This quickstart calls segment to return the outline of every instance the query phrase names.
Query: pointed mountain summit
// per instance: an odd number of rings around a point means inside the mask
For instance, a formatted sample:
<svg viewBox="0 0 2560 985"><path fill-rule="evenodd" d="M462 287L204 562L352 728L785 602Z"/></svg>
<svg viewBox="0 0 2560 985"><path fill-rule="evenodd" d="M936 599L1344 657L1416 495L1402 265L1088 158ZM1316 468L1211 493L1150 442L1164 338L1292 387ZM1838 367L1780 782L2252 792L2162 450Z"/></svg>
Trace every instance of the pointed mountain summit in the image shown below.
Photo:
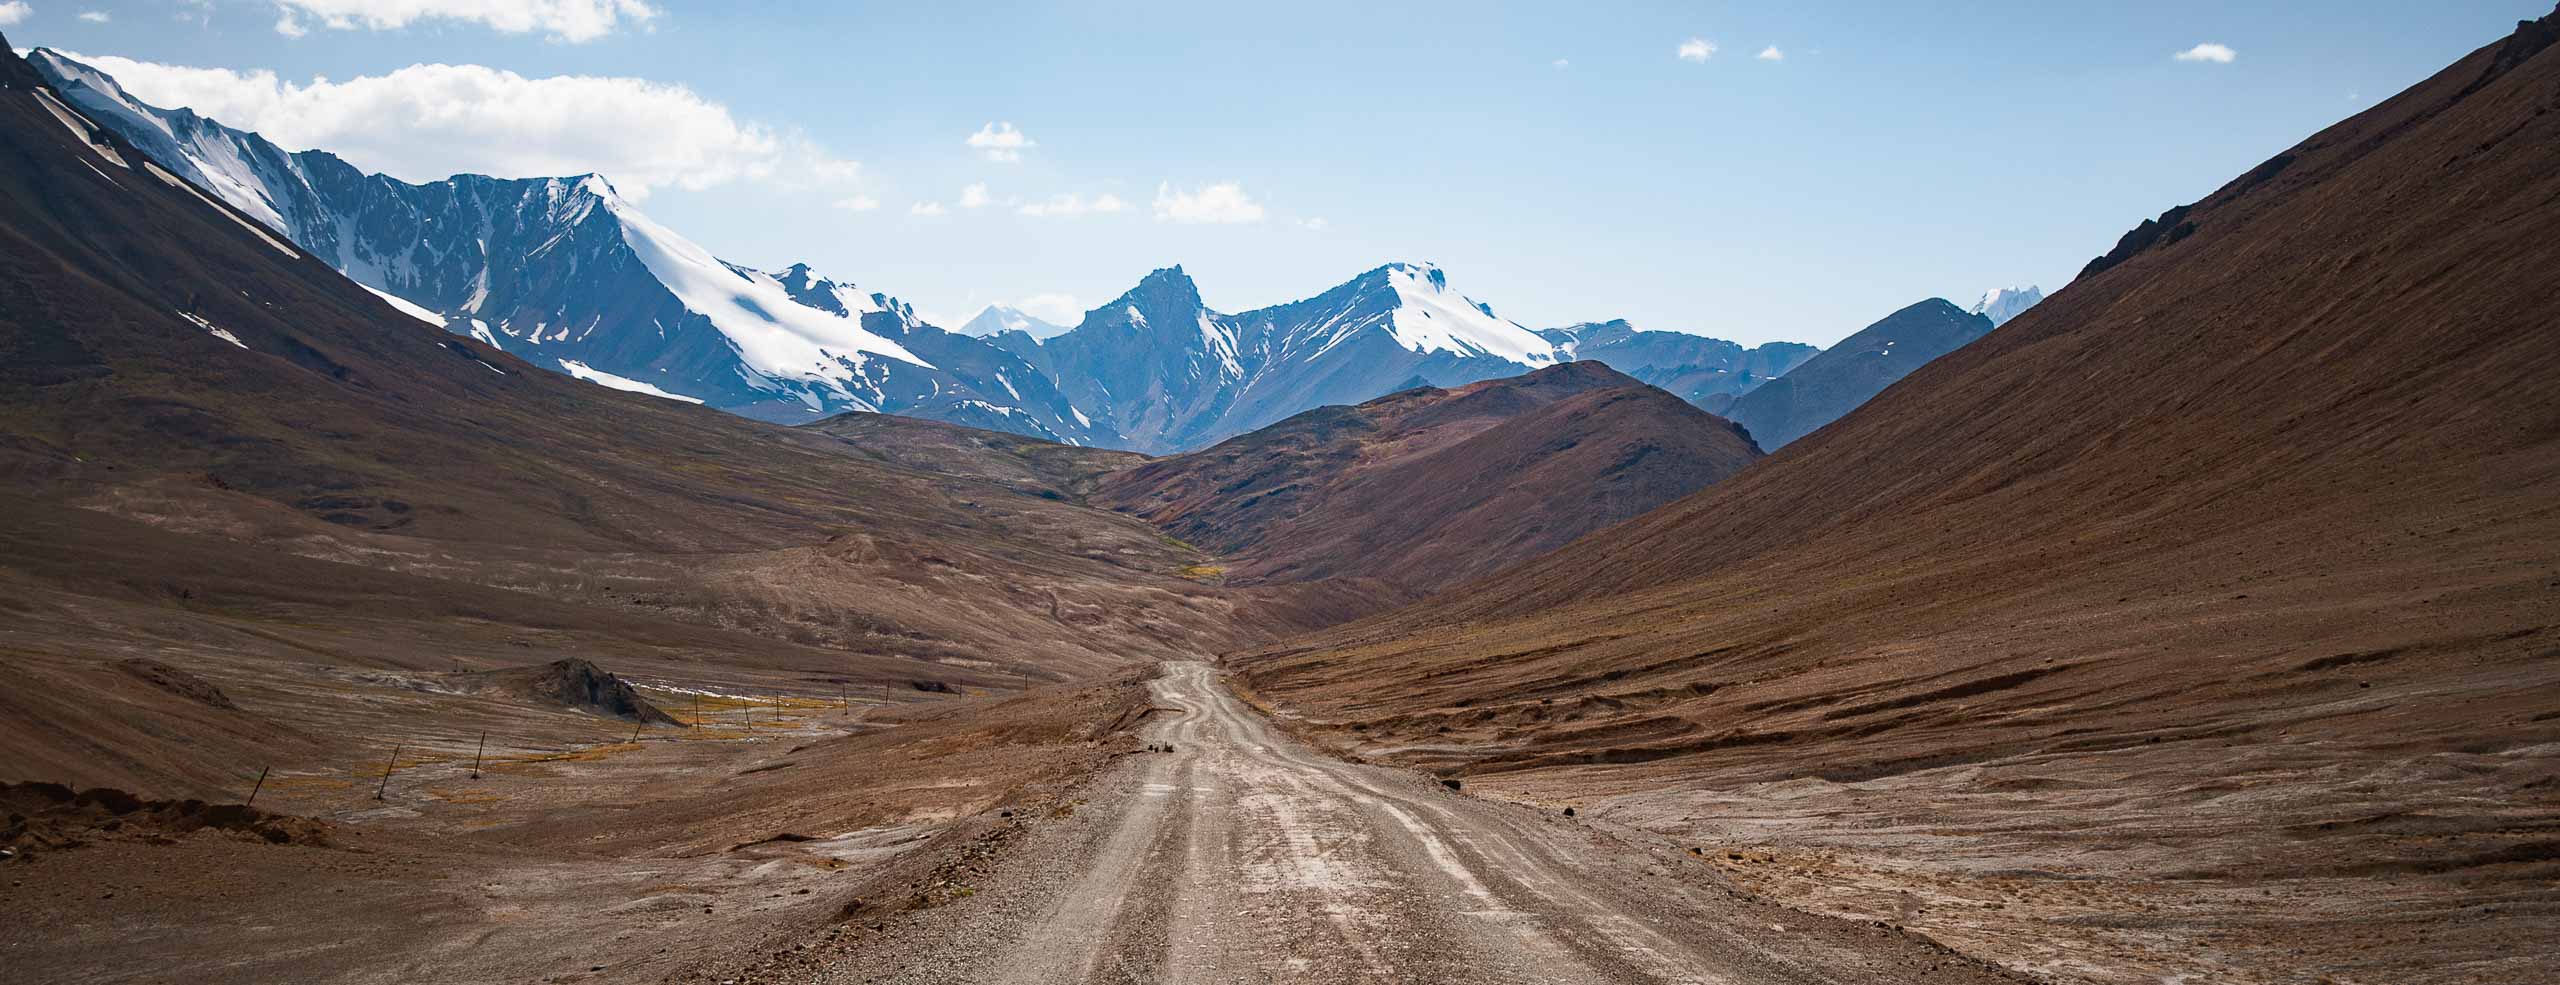
<svg viewBox="0 0 2560 985"><path fill-rule="evenodd" d="M2029 309L2044 298L2040 288L2032 285L2025 288L1996 288L1985 292L1970 309L1971 313L1988 317L1995 328Z"/></svg>
<svg viewBox="0 0 2560 985"><path fill-rule="evenodd" d="M1047 339L1068 331L1069 327L1050 322L1011 306L998 304L987 306L959 329L960 334L983 338L1007 332L1020 332L1034 339Z"/></svg>
<svg viewBox="0 0 2560 985"><path fill-rule="evenodd" d="M1018 331L996 335L993 341L1042 369L1102 427L1124 434L1130 449L1160 453L1201 446L1322 405L1358 403L1402 387L1417 378L1442 387L1526 372L1559 362L1554 343L1490 313L1491 307L1456 293L1446 273L1431 264L1390 263L1368 271L1313 298L1231 315L1209 308L1191 277L1178 265L1153 271L1128 293L1091 311L1073 330L1044 341Z"/></svg>
<svg viewBox="0 0 2560 985"><path fill-rule="evenodd" d="M1944 299L1933 298L1903 308L1803 362L1785 374L1735 399L1727 416L1746 427L1763 450L1774 451L1850 413L1914 370L1989 333L1994 326L1987 316L1963 311Z"/></svg>

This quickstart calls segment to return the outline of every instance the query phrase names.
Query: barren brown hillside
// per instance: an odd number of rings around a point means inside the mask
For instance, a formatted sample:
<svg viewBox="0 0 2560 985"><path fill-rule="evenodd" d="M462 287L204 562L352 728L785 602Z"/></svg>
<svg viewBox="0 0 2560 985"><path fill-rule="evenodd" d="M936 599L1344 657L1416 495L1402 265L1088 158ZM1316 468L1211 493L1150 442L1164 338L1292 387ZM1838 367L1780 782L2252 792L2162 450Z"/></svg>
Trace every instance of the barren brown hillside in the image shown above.
<svg viewBox="0 0 2560 985"><path fill-rule="evenodd" d="M1433 602L1239 660L1261 692L1357 750L1471 775L1469 783L1735 847L1731 865L1754 884L1839 912L1909 920L1943 939L2068 979L2267 981L2528 981L2560 976L2560 799L2560 276L2560 14L2519 29L2369 111L2321 132L2194 203L2142 224L2065 291L1734 479L1545 558L1452 590Z"/></svg>
<svg viewBox="0 0 2560 985"><path fill-rule="evenodd" d="M1432 591L1534 556L1737 473L1760 454L1738 427L1592 360L1450 389L1419 386L1354 406L1319 408L1204 450L1155 460L1104 477L1095 485L1093 504L1135 514L1198 546L1225 555L1233 584L1284 583L1343 578L1377 579L1407 591Z"/></svg>
<svg viewBox="0 0 2560 985"><path fill-rule="evenodd" d="M353 742L395 744L413 727L453 742L459 723L413 720L362 698L393 696L414 673L492 670L576 657L639 680L813 696L922 681L950 688L1025 686L1224 646L1293 624L1292 607L1245 613L1252 604L1181 575L1202 558L1136 521L1009 487L1006 477L945 476L900 464L901 421L884 421L854 442L578 383L404 317L323 264L171 179L131 147L68 110L15 55L0 55L0 587L0 778L117 785L155 796L236 795L261 759L312 759ZM116 669L134 657L162 661L251 699L213 710ZM296 725L297 718L377 707L360 729ZM916 442L940 442L947 428L915 423Z"/></svg>

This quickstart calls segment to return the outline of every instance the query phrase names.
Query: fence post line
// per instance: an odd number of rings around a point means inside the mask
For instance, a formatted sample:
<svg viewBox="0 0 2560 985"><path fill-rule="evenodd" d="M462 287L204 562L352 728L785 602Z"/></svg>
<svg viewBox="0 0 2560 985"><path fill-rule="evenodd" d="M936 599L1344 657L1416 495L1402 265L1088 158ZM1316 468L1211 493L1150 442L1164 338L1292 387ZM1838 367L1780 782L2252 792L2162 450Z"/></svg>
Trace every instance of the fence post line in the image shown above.
<svg viewBox="0 0 2560 985"><path fill-rule="evenodd" d="M485 752L486 731L482 730L479 736L478 745L475 751L475 760L471 775L472 780L481 778L483 759Z"/></svg>
<svg viewBox="0 0 2560 985"><path fill-rule="evenodd" d="M255 798L262 789L264 781L268 776L271 766L262 767L261 773L255 785L244 806L254 805Z"/></svg>

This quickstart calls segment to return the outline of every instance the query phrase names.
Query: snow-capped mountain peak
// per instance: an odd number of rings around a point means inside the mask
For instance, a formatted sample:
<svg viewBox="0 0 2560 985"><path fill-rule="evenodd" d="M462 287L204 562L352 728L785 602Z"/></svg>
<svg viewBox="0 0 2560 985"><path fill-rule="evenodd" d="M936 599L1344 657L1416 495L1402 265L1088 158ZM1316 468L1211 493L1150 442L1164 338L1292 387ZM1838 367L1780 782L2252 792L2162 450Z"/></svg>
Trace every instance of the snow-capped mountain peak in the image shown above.
<svg viewBox="0 0 2560 985"><path fill-rule="evenodd" d="M893 342L863 330L858 321L797 302L780 282L762 272L742 272L650 219L618 197L602 179L591 176L580 184L585 191L601 190L603 202L621 223L624 241L651 273L691 310L705 316L733 344L748 366L765 375L840 382L849 379L867 355L884 356L928 368L932 365Z"/></svg>
<svg viewBox="0 0 2560 985"><path fill-rule="evenodd" d="M1548 366L1558 359L1553 345L1530 330L1492 315L1490 307L1458 294L1450 288L1446 273L1433 263L1391 263L1376 271L1396 297L1396 311L1389 324L1396 341L1415 353L1445 351L1474 356L1490 356L1532 367Z"/></svg>
<svg viewBox="0 0 2560 985"><path fill-rule="evenodd" d="M1036 340L1052 338L1069 330L1068 326L1058 325L1008 305L994 304L988 306L959 329L961 334L982 337L1007 332L1020 332Z"/></svg>
<svg viewBox="0 0 2560 985"><path fill-rule="evenodd" d="M1995 327L2002 324L2041 301L2043 296L2039 288L2033 285L2023 288L1996 288L1983 293L1970 312L1988 317Z"/></svg>

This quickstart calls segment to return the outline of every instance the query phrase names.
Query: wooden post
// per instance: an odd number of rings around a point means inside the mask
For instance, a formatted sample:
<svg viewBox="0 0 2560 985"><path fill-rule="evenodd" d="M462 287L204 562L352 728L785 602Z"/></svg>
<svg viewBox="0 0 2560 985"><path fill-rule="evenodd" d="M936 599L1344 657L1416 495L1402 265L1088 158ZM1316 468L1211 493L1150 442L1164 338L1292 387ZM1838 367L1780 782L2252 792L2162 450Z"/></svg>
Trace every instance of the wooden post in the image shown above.
<svg viewBox="0 0 2560 985"><path fill-rule="evenodd" d="M482 730L479 736L478 745L475 751L475 760L471 775L472 779L481 779L483 758L485 753L486 730Z"/></svg>
<svg viewBox="0 0 2560 985"><path fill-rule="evenodd" d="M388 781L396 767L397 754L405 747L395 744L395 748L386 763L386 767L377 790L377 801L383 800Z"/></svg>
<svg viewBox="0 0 2560 985"><path fill-rule="evenodd" d="M635 722L635 726L630 740L628 741L632 744L638 744L641 729L646 721Z"/></svg>
<svg viewBox="0 0 2560 985"><path fill-rule="evenodd" d="M255 785L244 806L254 805L255 798L262 789L264 781L267 777L271 766L262 768L261 773Z"/></svg>

